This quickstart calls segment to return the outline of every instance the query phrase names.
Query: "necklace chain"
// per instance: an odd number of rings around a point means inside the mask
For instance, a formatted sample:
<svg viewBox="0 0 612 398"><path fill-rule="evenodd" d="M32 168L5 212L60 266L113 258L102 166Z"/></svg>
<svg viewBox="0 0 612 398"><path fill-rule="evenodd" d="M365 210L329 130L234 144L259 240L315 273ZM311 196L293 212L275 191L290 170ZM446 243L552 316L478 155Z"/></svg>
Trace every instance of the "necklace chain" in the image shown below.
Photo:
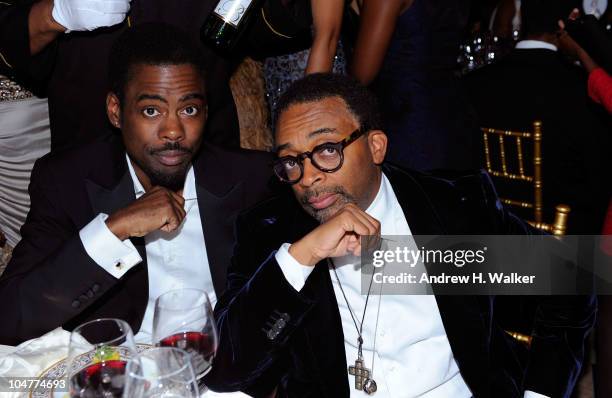
<svg viewBox="0 0 612 398"><path fill-rule="evenodd" d="M332 268L339 287L349 310L352 319L358 334L358 357L361 358L363 357L362 352L363 339L362 335L362 331L366 313L369 299L371 291L373 280L373 273L371 278L365 303L361 321L359 325L357 323L356 317L354 312L348 300L338 275L335 264L333 262L330 258L327 258L328 265Z"/></svg>

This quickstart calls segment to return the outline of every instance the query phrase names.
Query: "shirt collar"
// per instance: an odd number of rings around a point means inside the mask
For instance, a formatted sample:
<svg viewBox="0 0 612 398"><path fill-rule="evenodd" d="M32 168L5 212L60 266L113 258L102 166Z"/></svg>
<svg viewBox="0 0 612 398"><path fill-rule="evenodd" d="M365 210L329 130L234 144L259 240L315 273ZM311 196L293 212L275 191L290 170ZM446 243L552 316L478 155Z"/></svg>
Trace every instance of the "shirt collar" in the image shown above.
<svg viewBox="0 0 612 398"><path fill-rule="evenodd" d="M385 181L387 177L381 172L381 179L378 191L374 199L365 212L374 218L381 221L385 213L385 209L389 209L388 203L389 197L386 187Z"/></svg>
<svg viewBox="0 0 612 398"><path fill-rule="evenodd" d="M195 186L195 178L193 168L191 164L187 173L184 185L183 192L183 196L186 200L191 199L197 198ZM144 188L138 178L133 167L131 160L128 154L126 152L126 159L130 175L132 179L134 187L136 198L140 198L145 192Z"/></svg>
<svg viewBox="0 0 612 398"><path fill-rule="evenodd" d="M546 49L554 51L558 51L558 48L554 45L550 43L544 41L536 40L522 40L517 43L515 47L517 49Z"/></svg>

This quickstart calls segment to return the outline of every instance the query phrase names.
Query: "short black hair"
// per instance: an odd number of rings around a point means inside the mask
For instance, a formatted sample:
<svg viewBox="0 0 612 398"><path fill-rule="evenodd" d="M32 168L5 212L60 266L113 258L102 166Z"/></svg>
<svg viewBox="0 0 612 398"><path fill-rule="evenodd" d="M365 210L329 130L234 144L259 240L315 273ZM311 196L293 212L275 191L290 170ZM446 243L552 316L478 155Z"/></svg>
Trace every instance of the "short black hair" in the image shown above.
<svg viewBox="0 0 612 398"><path fill-rule="evenodd" d="M344 75L329 73L315 73L302 78L293 83L282 95L279 100L276 111L279 116L292 105L323 100L327 98L338 97L344 101L349 111L357 120L361 128L368 130L379 130L383 128L380 114L376 97L365 87L352 78Z"/></svg>
<svg viewBox="0 0 612 398"><path fill-rule="evenodd" d="M565 20L575 6L575 0L523 0L521 3L521 28L523 36L557 32L559 30L558 21L561 19Z"/></svg>
<svg viewBox="0 0 612 398"><path fill-rule="evenodd" d="M116 39L111 48L109 59L109 77L110 90L122 101L124 97L124 90L131 77L132 67L136 65L169 65L190 64L196 67L204 78L205 63L200 47L183 31L176 27L162 23L144 23L126 30Z"/></svg>

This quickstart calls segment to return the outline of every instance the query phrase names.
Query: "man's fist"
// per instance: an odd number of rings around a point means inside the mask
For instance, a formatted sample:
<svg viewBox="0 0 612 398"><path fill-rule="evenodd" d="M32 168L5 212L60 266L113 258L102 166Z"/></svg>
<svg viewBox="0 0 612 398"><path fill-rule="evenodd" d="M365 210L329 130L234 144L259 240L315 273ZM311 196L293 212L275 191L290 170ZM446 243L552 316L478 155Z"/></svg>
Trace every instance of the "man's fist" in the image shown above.
<svg viewBox="0 0 612 398"><path fill-rule="evenodd" d="M369 215L354 204L348 204L330 219L293 244L289 249L289 253L301 264L313 266L320 261L328 257L339 257L351 253L357 256L361 255L361 236L380 236L380 222Z"/></svg>
<svg viewBox="0 0 612 398"><path fill-rule="evenodd" d="M66 32L73 31L80 31L93 30L100 27L113 26L123 21L130 8L130 0L54 0L52 16L55 21L66 28Z"/></svg>
<svg viewBox="0 0 612 398"><path fill-rule="evenodd" d="M141 237L146 235L155 230L161 230L166 232L170 232L175 230L179 227L186 215L184 208L185 199L182 196L163 187L155 187L138 199L126 207L114 213L106 220L106 224L112 233L116 235L121 241L131 237Z"/></svg>

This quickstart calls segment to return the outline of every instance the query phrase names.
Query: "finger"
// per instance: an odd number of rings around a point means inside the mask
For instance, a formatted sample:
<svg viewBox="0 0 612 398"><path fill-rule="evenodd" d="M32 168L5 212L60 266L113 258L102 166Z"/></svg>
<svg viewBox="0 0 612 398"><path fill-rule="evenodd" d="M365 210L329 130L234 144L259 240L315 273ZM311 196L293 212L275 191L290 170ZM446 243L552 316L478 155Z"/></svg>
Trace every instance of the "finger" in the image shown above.
<svg viewBox="0 0 612 398"><path fill-rule="evenodd" d="M185 201L184 197L180 194L172 191L168 191L171 196L180 206L180 207L184 207Z"/></svg>
<svg viewBox="0 0 612 398"><path fill-rule="evenodd" d="M354 235L350 235L348 239L347 248L347 253L351 253L355 256L361 256L362 249L361 240L360 238Z"/></svg>
<svg viewBox="0 0 612 398"><path fill-rule="evenodd" d="M381 226L380 222L371 216L357 208L353 215L359 218L361 222L368 226L368 234L361 234L361 237L359 238L360 250L363 251L363 250L370 251L375 250L379 248L381 243Z"/></svg>
<svg viewBox="0 0 612 398"><path fill-rule="evenodd" d="M353 232L359 235L368 235L372 232L373 226L368 223L362 219L358 218L355 214L348 212L344 214L342 221L342 225L346 233L347 232Z"/></svg>
<svg viewBox="0 0 612 398"><path fill-rule="evenodd" d="M178 213L177 216L179 216L181 221L186 215L184 208L184 199L179 195L174 192L169 190L165 188L161 188L159 193L164 195L168 205Z"/></svg>
<svg viewBox="0 0 612 398"><path fill-rule="evenodd" d="M366 212L361 209L357 206L353 204L349 205L351 206L347 206L348 210L355 212L356 214L360 214L362 215L370 221L373 225L377 226L377 230L380 226L380 222L375 218L370 215Z"/></svg>
<svg viewBox="0 0 612 398"><path fill-rule="evenodd" d="M358 254L360 251L360 246L358 238L353 234L346 234L338 243L338 244L331 254L330 257L338 257L345 256L350 253L354 253L357 249Z"/></svg>
<svg viewBox="0 0 612 398"><path fill-rule="evenodd" d="M366 234L362 233L359 235L375 235L379 234L380 228L380 223L375 219L363 211L356 207L350 207L345 209L353 216L358 219L361 223L367 227L368 231Z"/></svg>
<svg viewBox="0 0 612 398"><path fill-rule="evenodd" d="M161 231L168 232L168 233L171 232L175 231L178 227L178 224L175 224L167 223L160 228Z"/></svg>
<svg viewBox="0 0 612 398"><path fill-rule="evenodd" d="M171 232L175 230L180 226L182 219L180 219L174 210L174 209L172 209L172 214L166 218L166 222L160 229L166 232Z"/></svg>
<svg viewBox="0 0 612 398"><path fill-rule="evenodd" d="M360 238L354 235L349 235L347 238L347 248L349 251L353 251L354 249L360 245Z"/></svg>
<svg viewBox="0 0 612 398"><path fill-rule="evenodd" d="M177 218L180 225L186 216L186 211L185 211L183 206L178 203L172 198L171 200L170 198L170 203L172 208L172 212L173 210Z"/></svg>

